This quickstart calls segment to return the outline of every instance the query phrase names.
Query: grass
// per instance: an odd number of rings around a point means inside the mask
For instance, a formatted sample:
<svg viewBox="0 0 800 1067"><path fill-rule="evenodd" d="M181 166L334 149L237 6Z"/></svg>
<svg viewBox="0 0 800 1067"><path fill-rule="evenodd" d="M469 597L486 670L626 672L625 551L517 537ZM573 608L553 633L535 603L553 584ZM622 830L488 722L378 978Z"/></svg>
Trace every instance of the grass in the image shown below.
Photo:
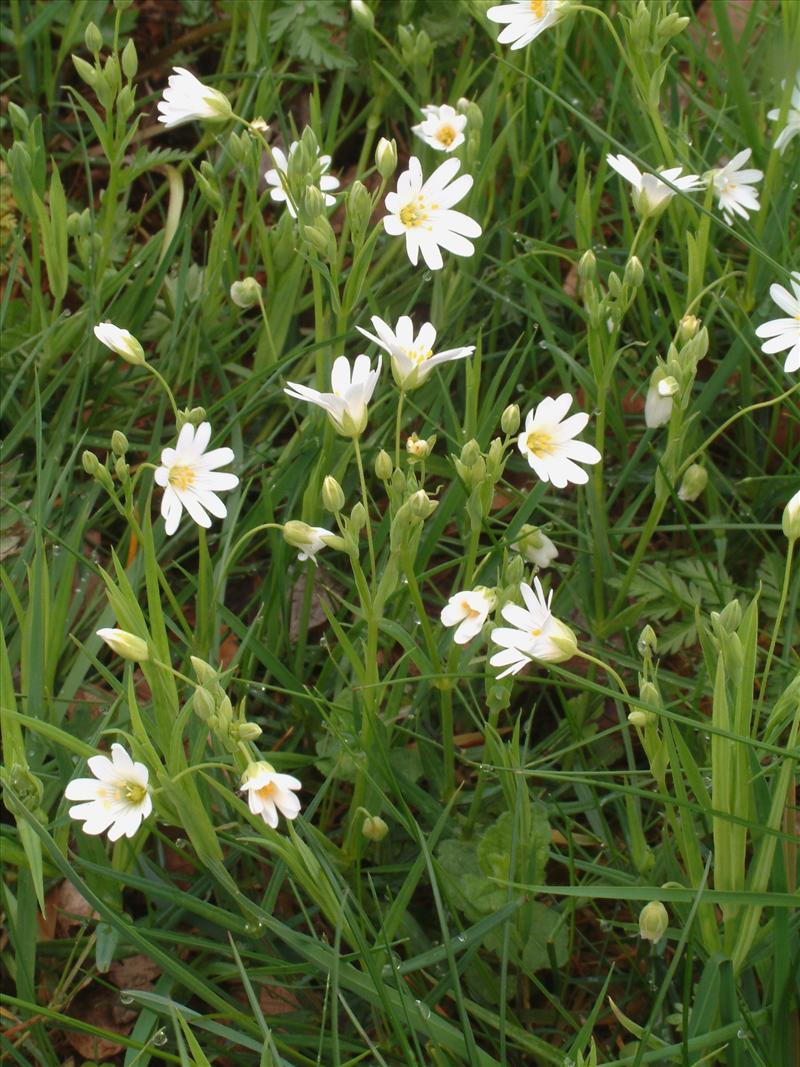
<svg viewBox="0 0 800 1067"><path fill-rule="evenodd" d="M145 3L12 1L3 12L3 292L2 641L3 1057L10 1063L345 1065L701 1064L792 1067L799 1039L796 780L800 716L799 573L780 519L800 482L799 387L753 331L776 314L768 289L797 270L800 140L777 153L768 109L788 106L800 42L800 10L790 2L617 4L578 8L519 52L498 45L483 2L374 4L372 29L344 3L188 2L156 13ZM446 257L443 271L410 267L402 242L383 233L381 200L415 152L427 176L442 159L409 132L422 104L470 100L461 169L475 178L461 209L483 226L473 258ZM451 594L483 584L508 604L533 570L512 547L526 522L544 528L560 555L540 576L579 643L575 656L498 681L487 635L458 647L438 614ZM356 326L405 314L436 324L439 349L474 344L474 356L437 367L420 389L400 395L385 366L360 439L338 436L321 411L284 395L287 380L326 388L333 358L365 350ZM289 178L299 223L264 188L270 150L241 121L158 127L155 107L175 63L227 95L235 115L269 122L268 145L286 146L309 126L341 182L336 208L315 216L304 203L306 177ZM204 409L216 446L233 448L239 484L207 535L186 518L168 538L151 472L177 434L174 409ZM761 171L760 210L727 226L711 194L676 195L659 219L641 222L605 155L622 151L648 170L674 165L700 175L747 146ZM155 812L130 840L88 836L68 814L66 784L115 741L149 767ZM591 417L583 436L603 453L584 488L540 483L515 446L514 415L566 390ZM238 779L252 757L303 780L301 816L272 830L242 801ZM680 386L668 426L646 429L643 402L659 356ZM303 564L280 530L291 519L337 530L345 541ZM109 319L142 342L147 363L131 366L95 341L93 325ZM122 660L95 633L115 625L148 641L146 662ZM638 911L653 899L666 905L669 926L656 945L639 938ZM372 161L380 137L396 138L401 167L383 180ZM264 301L244 311L229 298L232 283L256 277ZM678 491L692 462L709 474L703 493L689 502ZM340 482L346 503L335 515L322 508L324 476ZM404 440L436 437L428 458L411 462ZM369 815L389 828L380 841L361 832Z"/></svg>

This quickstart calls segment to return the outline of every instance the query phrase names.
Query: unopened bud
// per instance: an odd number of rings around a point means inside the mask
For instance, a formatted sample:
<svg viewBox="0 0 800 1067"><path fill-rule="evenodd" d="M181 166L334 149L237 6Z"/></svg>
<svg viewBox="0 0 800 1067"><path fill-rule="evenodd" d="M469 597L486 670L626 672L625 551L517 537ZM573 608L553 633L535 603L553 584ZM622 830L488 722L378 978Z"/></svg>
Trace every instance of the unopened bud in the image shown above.
<svg viewBox="0 0 800 1067"><path fill-rule="evenodd" d="M82 58L74 54L71 56L76 71L81 79L92 88L95 88L98 80L98 72L94 66Z"/></svg>
<svg viewBox="0 0 800 1067"><path fill-rule="evenodd" d="M217 709L221 725L225 728L231 722L233 715L233 707L230 698L225 694L219 702Z"/></svg>
<svg viewBox="0 0 800 1067"><path fill-rule="evenodd" d="M379 175L385 180L391 177L397 167L398 160L396 143L394 139L381 138L378 143L375 153L375 162Z"/></svg>
<svg viewBox="0 0 800 1067"><path fill-rule="evenodd" d="M705 467L697 464L692 464L687 469L682 479L677 495L680 500L686 502L692 502L697 500L704 490L708 481L708 473Z"/></svg>
<svg viewBox="0 0 800 1067"><path fill-rule="evenodd" d="M241 280L235 281L230 288L230 297L233 303L238 307L242 309L248 309L258 304L261 294L262 289L256 278L249 276Z"/></svg>
<svg viewBox="0 0 800 1067"><path fill-rule="evenodd" d="M628 261L625 269L623 281L625 286L634 288L638 288L643 283L644 277L644 272L642 264L639 258L634 255Z"/></svg>
<svg viewBox="0 0 800 1067"><path fill-rule="evenodd" d="M699 319L693 315L686 315L680 321L677 333L677 339L679 344L684 344L693 339L698 333L701 324Z"/></svg>
<svg viewBox="0 0 800 1067"><path fill-rule="evenodd" d="M643 729L655 720L655 715L645 710L637 709L630 712L628 716L628 722L632 725L637 727Z"/></svg>
<svg viewBox="0 0 800 1067"><path fill-rule="evenodd" d="M593 251L589 248L582 256L578 265L578 275L582 281L594 280L596 273L596 258Z"/></svg>
<svg viewBox="0 0 800 1067"><path fill-rule="evenodd" d="M319 187L313 184L306 187L303 198L303 206L305 211L309 218L314 219L323 214L325 209L325 197Z"/></svg>
<svg viewBox="0 0 800 1067"><path fill-rule="evenodd" d="M99 29L93 21L90 21L85 30L84 39L87 50L91 52L95 56L99 53L103 46L103 38Z"/></svg>
<svg viewBox="0 0 800 1067"><path fill-rule="evenodd" d="M639 653L643 656L655 654L657 650L657 636L652 626L648 624L642 630L638 639L637 646Z"/></svg>
<svg viewBox="0 0 800 1067"><path fill-rule="evenodd" d="M129 444L126 435L122 432L118 430L113 430L111 438L111 444L112 450L116 456L124 456L128 450Z"/></svg>
<svg viewBox="0 0 800 1067"><path fill-rule="evenodd" d="M621 295L622 284L618 274L614 271L610 271L608 278L608 290L612 297L617 298Z"/></svg>
<svg viewBox="0 0 800 1067"><path fill-rule="evenodd" d="M378 816L370 816L365 819L362 828L362 834L370 841L377 843L383 840L388 833L389 828L386 822Z"/></svg>
<svg viewBox="0 0 800 1067"><path fill-rule="evenodd" d="M428 440L419 438L415 432L406 440L406 450L409 458L412 462L427 459L435 442L435 436Z"/></svg>
<svg viewBox="0 0 800 1067"><path fill-rule="evenodd" d="M639 695L642 702L653 707L661 707L661 699L659 691L657 687L653 682L646 680L642 680L639 689Z"/></svg>
<svg viewBox="0 0 800 1067"><path fill-rule="evenodd" d="M333 476L329 475L324 478L321 493L323 507L328 511L334 513L340 512L344 506L345 500L343 489L338 481Z"/></svg>
<svg viewBox="0 0 800 1067"><path fill-rule="evenodd" d="M148 645L146 641L124 630L113 628L106 628L97 631L97 635L116 653L127 660L142 662L146 662L149 657Z"/></svg>
<svg viewBox="0 0 800 1067"><path fill-rule="evenodd" d="M649 941L655 945L661 940L667 930L669 923L668 913L664 905L658 901L652 901L642 908L639 917L639 930L641 938Z"/></svg>
<svg viewBox="0 0 800 1067"><path fill-rule="evenodd" d="M120 481L126 481L129 477L129 470L127 462L123 456L116 456L114 464L114 470L117 477Z"/></svg>
<svg viewBox="0 0 800 1067"><path fill-rule="evenodd" d="M195 692L192 699L192 708L200 720L204 722L210 723L216 712L216 704L214 699L210 692L204 688L200 687Z"/></svg>
<svg viewBox="0 0 800 1067"><path fill-rule="evenodd" d="M782 527L784 534L790 542L797 540L800 536L800 489L789 501L784 509L782 517Z"/></svg>
<svg viewBox="0 0 800 1067"><path fill-rule="evenodd" d="M354 20L359 27L367 31L373 29L375 20L373 12L364 0L351 0L351 12Z"/></svg>
<svg viewBox="0 0 800 1067"><path fill-rule="evenodd" d="M519 428L520 422L520 410L518 404L511 404L504 409L501 418L501 428L504 433L509 436L516 434Z"/></svg>
<svg viewBox="0 0 800 1067"><path fill-rule="evenodd" d="M138 68L138 59L135 44L131 37L126 44L123 50L121 58L122 68L123 72L128 80L131 81L135 78Z"/></svg>
<svg viewBox="0 0 800 1067"><path fill-rule="evenodd" d="M195 656L190 656L190 660L192 667L199 682L203 685L207 685L217 680L218 676L218 672L205 661Z"/></svg>
<svg viewBox="0 0 800 1067"><path fill-rule="evenodd" d="M349 188L346 200L346 206L347 214L354 240L358 243L363 239L372 213L372 201L369 193L361 181L354 181Z"/></svg>
<svg viewBox="0 0 800 1067"><path fill-rule="evenodd" d="M364 504L359 500L351 510L349 523L351 532L357 534L366 525L368 517Z"/></svg>
<svg viewBox="0 0 800 1067"><path fill-rule="evenodd" d="M257 739L262 733L262 729L258 724L250 722L246 722L238 725L237 730L238 739L244 742L253 741Z"/></svg>
<svg viewBox="0 0 800 1067"><path fill-rule="evenodd" d="M479 444L476 440L472 439L464 445L462 449L460 459L462 464L466 467L472 467L482 458Z"/></svg>
<svg viewBox="0 0 800 1067"><path fill-rule="evenodd" d="M426 519L431 515L438 505L438 501L432 500L424 490L419 490L409 497L409 505L411 514L416 518L422 520Z"/></svg>
<svg viewBox="0 0 800 1067"><path fill-rule="evenodd" d="M375 471L376 475L380 480L385 482L391 479L393 471L393 465L390 455L384 450L380 450L375 460Z"/></svg>

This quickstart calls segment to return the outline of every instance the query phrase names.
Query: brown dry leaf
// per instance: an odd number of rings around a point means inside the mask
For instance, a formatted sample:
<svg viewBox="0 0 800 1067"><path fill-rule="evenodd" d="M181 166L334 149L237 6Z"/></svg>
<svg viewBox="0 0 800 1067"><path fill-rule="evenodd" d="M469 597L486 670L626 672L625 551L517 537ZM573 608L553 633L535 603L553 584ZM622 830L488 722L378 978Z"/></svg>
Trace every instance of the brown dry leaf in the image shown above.
<svg viewBox="0 0 800 1067"><path fill-rule="evenodd" d="M322 607L323 601L330 611L334 609L327 591L342 592L341 587L328 577L320 566L317 571L315 578L308 623L308 631L314 629L326 623L327 619ZM306 575L302 574L292 588L290 615L290 640L294 642L298 641L301 614L305 595L306 583Z"/></svg>
<svg viewBox="0 0 800 1067"><path fill-rule="evenodd" d="M46 914L37 916L42 939L47 940L69 937L76 927L84 925L87 920L100 918L75 887L69 881L64 880L51 889L45 897Z"/></svg>
<svg viewBox="0 0 800 1067"><path fill-rule="evenodd" d="M573 263L570 267L566 275L562 284L562 290L567 296L573 299L577 298L578 288L578 270L577 263Z"/></svg>
<svg viewBox="0 0 800 1067"><path fill-rule="evenodd" d="M120 989L150 990L162 972L160 967L146 956L139 954L112 963L108 972L109 979Z"/></svg>
<svg viewBox="0 0 800 1067"><path fill-rule="evenodd" d="M687 30L698 42L703 44L709 55L716 56L721 54L722 48L719 40L717 19L713 4L709 0L705 0L695 12L695 16ZM727 0L725 9L734 40L738 43L747 24L752 6L753 0Z"/></svg>
<svg viewBox="0 0 800 1067"><path fill-rule="evenodd" d="M281 986L264 985L259 988L259 1005L265 1016L274 1016L289 1013L299 1008L299 1002L292 992Z"/></svg>
<svg viewBox="0 0 800 1067"><path fill-rule="evenodd" d="M107 1032L127 1036L130 1032L138 1012L122 1007L117 992L94 984L80 992L69 1005L69 1013L73 1018ZM65 1030L65 1038L73 1049L86 1059L100 1060L118 1053L124 1046L112 1038Z"/></svg>

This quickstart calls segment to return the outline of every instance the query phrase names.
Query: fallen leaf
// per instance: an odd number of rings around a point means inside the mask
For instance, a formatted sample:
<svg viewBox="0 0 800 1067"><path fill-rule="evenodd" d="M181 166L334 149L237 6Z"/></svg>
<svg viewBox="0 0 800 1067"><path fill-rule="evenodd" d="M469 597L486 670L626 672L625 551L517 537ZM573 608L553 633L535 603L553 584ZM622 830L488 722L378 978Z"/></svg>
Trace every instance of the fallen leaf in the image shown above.
<svg viewBox="0 0 800 1067"><path fill-rule="evenodd" d="M120 989L150 990L157 979L161 974L161 968L153 961L144 955L139 954L112 963L108 972L109 979Z"/></svg>
<svg viewBox="0 0 800 1067"><path fill-rule="evenodd" d="M63 880L51 889L45 897L46 912L44 916L37 915L42 940L60 939L70 937L75 927L83 926L88 920L99 919L98 914L69 881Z"/></svg>
<svg viewBox="0 0 800 1067"><path fill-rule="evenodd" d="M69 1007L69 1013L73 1018L112 1035L128 1036L138 1013L124 1007L120 1002L118 992L93 983L74 998ZM67 1030L65 1034L66 1040L73 1049L86 1059L97 1060L115 1055L125 1047L111 1036L103 1036Z"/></svg>

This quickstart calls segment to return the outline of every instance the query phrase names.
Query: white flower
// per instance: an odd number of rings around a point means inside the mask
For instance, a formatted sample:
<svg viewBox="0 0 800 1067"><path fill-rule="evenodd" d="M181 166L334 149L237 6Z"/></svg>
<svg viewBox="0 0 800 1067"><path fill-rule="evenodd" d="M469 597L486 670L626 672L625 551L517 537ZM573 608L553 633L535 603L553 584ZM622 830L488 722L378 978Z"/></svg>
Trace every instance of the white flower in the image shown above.
<svg viewBox="0 0 800 1067"><path fill-rule="evenodd" d="M512 2L491 7L487 12L487 17L493 22L506 25L497 38L499 44L510 44L511 51L520 49L529 43L542 32L552 26L564 15L568 0L512 0Z"/></svg>
<svg viewBox="0 0 800 1067"><path fill-rule="evenodd" d="M278 826L278 811L289 820L295 819L300 812L301 804L293 792L302 788L302 783L293 776L276 772L270 763L264 761L250 763L243 775L240 788L240 792L247 792L248 805L252 814L261 816L266 824L274 829Z"/></svg>
<svg viewBox="0 0 800 1067"><path fill-rule="evenodd" d="M90 835L98 835L108 830L109 840L115 841L124 835L129 838L136 833L143 819L148 817L152 809L152 803L148 788L148 769L142 764L134 761L119 743L111 745L111 759L104 755L90 757L87 764L95 777L75 779L68 784L65 791L65 799L83 802L68 809L71 818L83 821L83 831Z"/></svg>
<svg viewBox="0 0 800 1067"><path fill-rule="evenodd" d="M383 219L385 231L392 236L405 235L407 253L412 264L416 267L420 252L427 266L432 270L442 269L443 263L440 247L458 256L472 256L475 248L468 238L477 238L482 232L480 225L470 217L451 208L471 190L473 178L466 174L452 181L460 166L459 159L449 159L439 166L425 182L419 160L412 156L409 160L409 169L400 175L395 192L387 194L384 204L389 212Z"/></svg>
<svg viewBox="0 0 800 1067"><path fill-rule="evenodd" d="M94 326L94 333L97 339L105 346L128 362L134 365L142 365L145 361L143 349L140 343L128 330L120 328L109 322L104 322Z"/></svg>
<svg viewBox="0 0 800 1067"><path fill-rule="evenodd" d="M349 437L358 437L366 427L368 416L368 405L377 384L381 369L381 356L373 371L367 355L357 355L352 368L346 356L340 356L334 361L331 374L331 393L323 393L309 387L289 382L284 390L288 396L312 403L324 409L340 434Z"/></svg>
<svg viewBox="0 0 800 1067"><path fill-rule="evenodd" d="M739 153L723 167L708 172L708 178L713 188L726 222L732 223L736 214L745 219L749 219L749 211L759 211L758 191L751 187L763 178L763 172L757 169L743 169L743 165L751 156L751 149L747 148Z"/></svg>
<svg viewBox="0 0 800 1067"><path fill-rule="evenodd" d="M512 550L519 552L525 560L541 568L546 568L558 557L558 551L554 543L538 528L529 524L523 524L516 539L511 545Z"/></svg>
<svg viewBox="0 0 800 1067"><path fill-rule="evenodd" d="M782 154L790 142L800 131L800 70L798 70L795 87L792 92L791 102L786 119L786 124L779 133L773 147ZM772 121L779 121L781 109L777 108L769 111L767 117Z"/></svg>
<svg viewBox="0 0 800 1067"><path fill-rule="evenodd" d="M458 626L454 635L455 643L461 645L467 643L479 634L489 614L495 608L496 600L494 592L484 587L478 587L474 589L457 593L450 597L447 604L441 611L441 621L445 627Z"/></svg>
<svg viewBox="0 0 800 1067"><path fill-rule="evenodd" d="M331 531L318 527L313 527L304 522L296 520L291 520L283 526L282 532L286 542L299 550L298 558L301 562L310 559L316 563L316 554L324 547L341 547L342 539Z"/></svg>
<svg viewBox="0 0 800 1067"><path fill-rule="evenodd" d="M211 423L204 422L196 429L188 422L181 430L175 447L164 448L161 455L161 466L157 468L154 475L156 483L164 488L161 507L166 533L170 535L177 531L183 507L200 527L211 527L210 515L224 519L228 510L216 493L233 489L239 482L238 476L216 470L234 460L234 452L226 447L205 452L211 436Z"/></svg>
<svg viewBox="0 0 800 1067"><path fill-rule="evenodd" d="M800 490L798 490L790 499L784 509L782 516L782 529L786 537L791 541L797 540L800 536Z"/></svg>
<svg viewBox="0 0 800 1067"><path fill-rule="evenodd" d="M441 106L431 105L421 108L425 121L411 127L412 131L426 143L433 148L439 151L452 152L465 141L463 131L466 125L467 119L466 115L458 114L452 106L446 104Z"/></svg>
<svg viewBox="0 0 800 1067"><path fill-rule="evenodd" d="M163 93L163 98L158 104L158 121L168 128L193 120L225 121L233 115L230 103L226 96L218 90L206 86L189 71L180 67L174 67L174 73L168 78L168 86Z"/></svg>
<svg viewBox="0 0 800 1067"><path fill-rule="evenodd" d="M645 402L645 420L647 427L652 429L660 427L670 421L673 408L673 398L679 389L679 384L674 377L665 375L663 367L658 367L652 375Z"/></svg>
<svg viewBox="0 0 800 1067"><path fill-rule="evenodd" d="M555 399L547 397L540 402L535 410L526 414L525 429L518 435L518 447L540 479L551 482L557 488L564 488L568 483L583 484L588 481L588 475L577 463L594 464L600 461L601 455L595 447L584 442L572 439L585 428L590 417L585 413L578 413L564 419L573 401L571 394L565 393Z"/></svg>
<svg viewBox="0 0 800 1067"><path fill-rule="evenodd" d="M438 333L431 323L423 323L415 339L412 319L407 316L400 316L394 332L380 317L373 316L371 321L378 337L357 326L362 334L374 342L391 356L392 373L400 389L410 390L422 385L435 365L470 356L474 351L474 346L461 347L447 350L434 355L433 348Z"/></svg>
<svg viewBox="0 0 800 1067"><path fill-rule="evenodd" d="M288 176L289 160L280 148L272 147L271 152L275 167L265 172L265 179L271 187L270 196L274 202L286 202L288 211L293 219L298 216L285 188ZM339 187L339 179L326 173L332 162L331 155L319 155L319 147L317 147L317 159L312 168L311 184L317 185L323 195L325 206L332 207L336 201L331 192ZM289 146L289 159L300 149L300 142L296 141Z"/></svg>
<svg viewBox="0 0 800 1067"><path fill-rule="evenodd" d="M95 633L115 652L122 657L129 660L143 662L149 659L149 649L146 641L129 632L115 628L102 628Z"/></svg>
<svg viewBox="0 0 800 1067"><path fill-rule="evenodd" d="M646 172L642 173L633 161L621 154L617 155L609 154L605 158L611 167L633 186L632 200L636 212L643 216L661 214L675 194L674 190L665 183L664 179L683 192L689 192L701 186L700 177L692 174L681 176L682 168L676 167L658 172L658 175Z"/></svg>
<svg viewBox="0 0 800 1067"><path fill-rule="evenodd" d="M769 354L789 350L784 365L784 370L790 373L800 370L800 272L796 271L791 274L791 293L784 287L774 283L770 288L770 295L773 302L790 317L773 319L756 328L756 335L761 338L769 338L762 345L762 352Z"/></svg>
<svg viewBox="0 0 800 1067"><path fill-rule="evenodd" d="M506 668L499 674L498 678L517 673L532 660L558 663L570 659L577 649L577 641L571 629L553 616L550 609L552 590L546 599L539 578L534 578L534 590L526 583L520 583L520 589L526 608L513 604L507 604L500 610L503 617L513 628L500 627L492 631L491 638L494 643L501 646L502 651L495 653L490 660L491 665Z"/></svg>

